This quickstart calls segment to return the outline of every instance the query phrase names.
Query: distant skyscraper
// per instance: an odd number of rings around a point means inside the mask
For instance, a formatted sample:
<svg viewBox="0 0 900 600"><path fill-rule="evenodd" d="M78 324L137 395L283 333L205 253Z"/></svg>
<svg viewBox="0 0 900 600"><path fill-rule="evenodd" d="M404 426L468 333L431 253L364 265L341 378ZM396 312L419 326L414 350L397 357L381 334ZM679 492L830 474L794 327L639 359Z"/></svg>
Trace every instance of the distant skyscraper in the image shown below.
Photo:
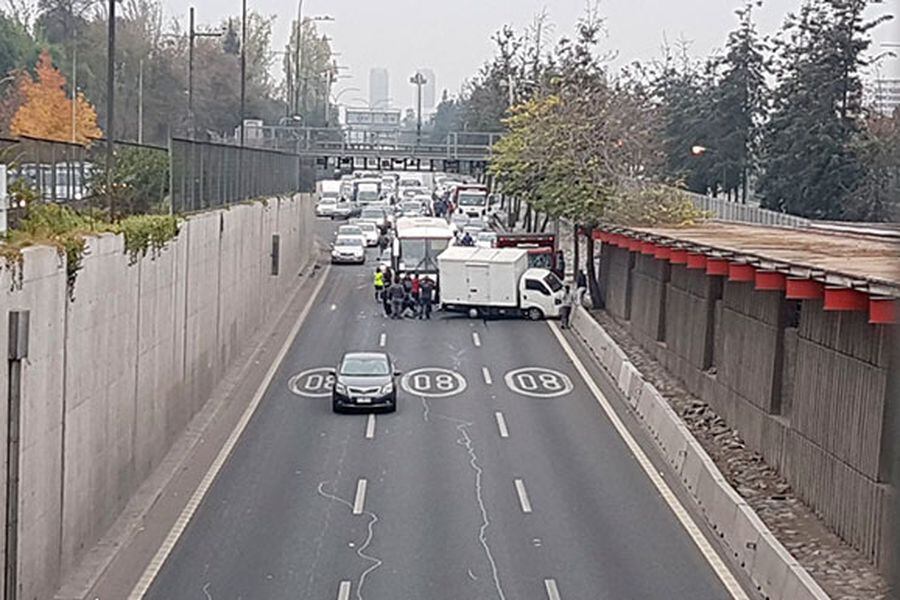
<svg viewBox="0 0 900 600"><path fill-rule="evenodd" d="M423 111L431 111L436 105L436 83L434 71L431 69L423 68L418 71L425 77L427 81L423 88L422 93Z"/></svg>
<svg viewBox="0 0 900 600"><path fill-rule="evenodd" d="M369 75L369 100L371 108L388 108L390 104L389 74L387 69L383 68L371 68Z"/></svg>

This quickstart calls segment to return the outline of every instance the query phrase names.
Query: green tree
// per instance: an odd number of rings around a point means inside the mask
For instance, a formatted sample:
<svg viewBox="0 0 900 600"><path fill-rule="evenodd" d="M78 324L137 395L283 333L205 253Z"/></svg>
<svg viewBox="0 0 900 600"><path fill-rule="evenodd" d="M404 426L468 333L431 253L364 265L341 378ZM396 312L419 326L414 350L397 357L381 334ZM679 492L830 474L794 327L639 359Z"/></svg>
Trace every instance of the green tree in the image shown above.
<svg viewBox="0 0 900 600"><path fill-rule="evenodd" d="M853 206L860 206L859 200L851 202L865 182L866 174L860 142L864 124L863 98L860 71L866 64L865 53L871 43L870 31L889 17L866 21L862 15L868 3L864 0L813 0L803 5L798 14L789 15L777 44L777 70L781 80L774 93L773 109L763 145L763 170L758 190L766 207L818 219L838 219L855 218Z"/></svg>
<svg viewBox="0 0 900 600"><path fill-rule="evenodd" d="M735 12L740 19L738 28L729 34L726 56L713 62L714 68L723 70L712 93L712 122L714 138L710 142L715 148L710 157L713 161L713 171L722 190L746 203L750 179L754 173L767 97L766 78L765 48L759 36L752 18L753 0Z"/></svg>

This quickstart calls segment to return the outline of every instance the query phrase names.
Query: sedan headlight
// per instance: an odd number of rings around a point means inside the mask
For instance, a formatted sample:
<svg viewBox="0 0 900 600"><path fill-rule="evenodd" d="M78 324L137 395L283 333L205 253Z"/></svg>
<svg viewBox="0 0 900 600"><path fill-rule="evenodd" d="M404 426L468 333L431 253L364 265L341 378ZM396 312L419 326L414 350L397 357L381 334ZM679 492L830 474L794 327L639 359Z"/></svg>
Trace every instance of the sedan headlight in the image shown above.
<svg viewBox="0 0 900 600"><path fill-rule="evenodd" d="M340 394L346 394L347 390L345 385L339 382L335 383L335 391Z"/></svg>
<svg viewBox="0 0 900 600"><path fill-rule="evenodd" d="M387 382L380 390L380 395L384 395L389 394L394 391L392 390L394 389L393 382Z"/></svg>

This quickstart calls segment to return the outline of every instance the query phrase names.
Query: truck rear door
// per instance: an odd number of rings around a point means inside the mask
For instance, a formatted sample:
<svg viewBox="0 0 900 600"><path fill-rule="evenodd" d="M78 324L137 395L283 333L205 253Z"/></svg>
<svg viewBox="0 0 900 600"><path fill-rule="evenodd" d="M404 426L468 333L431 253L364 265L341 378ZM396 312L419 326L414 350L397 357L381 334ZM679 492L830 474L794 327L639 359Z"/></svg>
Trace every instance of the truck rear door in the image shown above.
<svg viewBox="0 0 900 600"><path fill-rule="evenodd" d="M466 269L467 279L468 299L470 303L477 304L488 304L490 301L490 270L488 265L469 264Z"/></svg>

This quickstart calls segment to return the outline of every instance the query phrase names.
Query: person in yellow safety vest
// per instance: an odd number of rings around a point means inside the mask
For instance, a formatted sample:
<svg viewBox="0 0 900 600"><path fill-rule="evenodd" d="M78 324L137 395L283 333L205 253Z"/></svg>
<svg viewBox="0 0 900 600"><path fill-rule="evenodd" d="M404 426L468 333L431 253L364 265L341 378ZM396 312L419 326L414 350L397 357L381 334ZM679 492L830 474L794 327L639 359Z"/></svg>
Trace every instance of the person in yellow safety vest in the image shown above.
<svg viewBox="0 0 900 600"><path fill-rule="evenodd" d="M384 274L379 266L375 272L374 277L375 299L379 301L383 292L385 282L384 278Z"/></svg>

